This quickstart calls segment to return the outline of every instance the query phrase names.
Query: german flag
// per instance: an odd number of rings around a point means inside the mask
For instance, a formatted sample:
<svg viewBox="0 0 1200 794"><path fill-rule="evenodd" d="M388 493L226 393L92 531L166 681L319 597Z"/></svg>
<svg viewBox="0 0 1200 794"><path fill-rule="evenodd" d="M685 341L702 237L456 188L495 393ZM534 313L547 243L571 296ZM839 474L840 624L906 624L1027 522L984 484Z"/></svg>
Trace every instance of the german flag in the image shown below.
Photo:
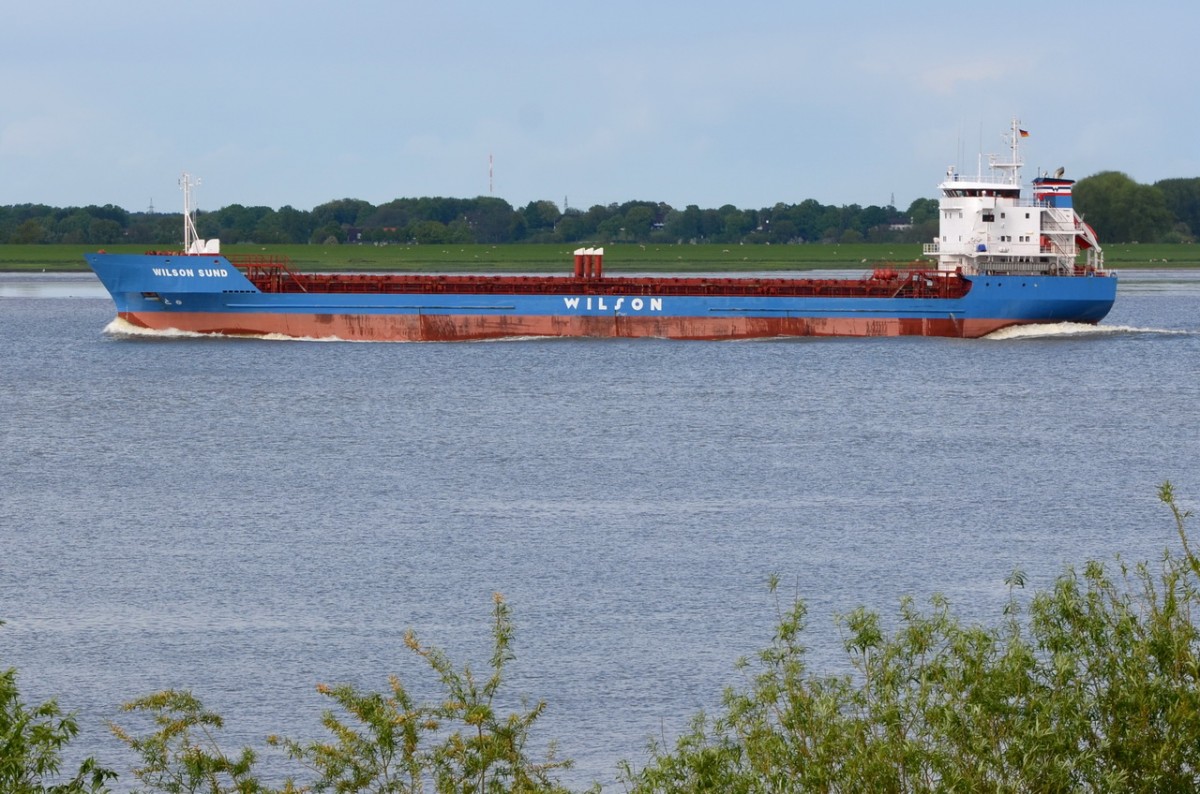
<svg viewBox="0 0 1200 794"><path fill-rule="evenodd" d="M1022 129L1019 129L1018 131L1021 138L1025 138L1029 137L1030 133L1026 130Z"/></svg>

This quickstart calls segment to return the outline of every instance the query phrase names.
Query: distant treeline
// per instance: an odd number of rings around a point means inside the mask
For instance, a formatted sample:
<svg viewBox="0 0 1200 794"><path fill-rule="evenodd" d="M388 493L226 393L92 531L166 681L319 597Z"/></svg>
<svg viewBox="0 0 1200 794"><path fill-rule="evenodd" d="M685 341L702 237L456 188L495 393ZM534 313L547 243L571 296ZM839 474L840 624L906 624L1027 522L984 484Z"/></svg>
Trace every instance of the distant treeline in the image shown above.
<svg viewBox="0 0 1200 794"><path fill-rule="evenodd" d="M469 199L425 197L397 199L377 206L359 199L339 199L307 210L233 204L214 211L199 211L195 222L200 236L233 244L374 243L463 244L613 242L656 243L725 243L768 244L885 242L912 243L929 241L937 234L937 198L917 199L903 212L891 206L824 205L813 199L754 210L725 205L715 210L691 205L679 210L663 202L639 201L563 210L550 200L534 201L519 209L494 196ZM1200 178L1170 179L1142 186L1120 172L1105 172L1080 180L1074 188L1076 206L1104 242L1192 243L1200 229ZM41 204L0 206L0 244L139 244L176 247L182 239L181 213L130 212L115 205L57 208Z"/></svg>

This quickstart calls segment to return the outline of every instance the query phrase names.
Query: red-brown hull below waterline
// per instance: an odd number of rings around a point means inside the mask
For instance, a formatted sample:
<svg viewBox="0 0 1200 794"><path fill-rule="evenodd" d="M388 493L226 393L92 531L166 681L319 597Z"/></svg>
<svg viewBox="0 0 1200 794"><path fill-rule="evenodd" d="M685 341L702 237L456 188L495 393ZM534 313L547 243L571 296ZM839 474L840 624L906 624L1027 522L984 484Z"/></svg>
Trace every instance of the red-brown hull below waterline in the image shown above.
<svg viewBox="0 0 1200 794"><path fill-rule="evenodd" d="M425 315L403 314L382 315L255 313L121 312L118 317L140 328L238 336L280 335L289 337L357 341L464 341L518 337L662 338L688 340L712 340L818 336L849 337L922 336L976 338L1023 322L1010 319L855 318L839 317L789 318L733 317L723 318L471 315Z"/></svg>

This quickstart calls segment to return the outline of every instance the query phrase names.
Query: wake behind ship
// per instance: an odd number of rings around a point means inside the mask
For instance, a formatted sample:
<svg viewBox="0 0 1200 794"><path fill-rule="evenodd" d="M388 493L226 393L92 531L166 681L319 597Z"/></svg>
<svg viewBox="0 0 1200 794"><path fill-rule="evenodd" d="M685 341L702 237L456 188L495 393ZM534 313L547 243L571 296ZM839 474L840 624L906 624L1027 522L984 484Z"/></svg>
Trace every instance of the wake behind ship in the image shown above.
<svg viewBox="0 0 1200 794"><path fill-rule="evenodd" d="M299 273L277 257L221 255L218 240L198 240L190 206L190 181L185 173L184 249L179 252L152 252L140 255L97 253L84 257L113 297L119 317L138 327L217 334L386 341L442 341L534 336L561 337L656 337L676 339L735 339L789 336L916 336L979 337L1009 326L1037 323L1097 323L1106 316L1115 300L1117 277L1106 270L1096 235L1072 208L1071 181L1059 174L1034 178L1030 198L1021 197L1019 143L1024 134L1015 119L1008 137L1010 159L991 158L989 172L966 178L951 167L940 187L939 236L923 248L931 266L906 268L882 267L860 278L611 277L603 271L603 249L588 248L575 251L573 273L563 276L520 276Z"/></svg>

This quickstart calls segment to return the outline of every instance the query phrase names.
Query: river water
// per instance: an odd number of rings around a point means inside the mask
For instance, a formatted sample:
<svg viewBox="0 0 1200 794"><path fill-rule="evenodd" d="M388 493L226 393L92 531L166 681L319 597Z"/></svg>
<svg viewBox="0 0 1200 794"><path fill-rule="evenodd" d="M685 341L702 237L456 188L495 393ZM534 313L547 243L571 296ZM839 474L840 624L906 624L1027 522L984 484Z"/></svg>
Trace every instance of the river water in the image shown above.
<svg viewBox="0 0 1200 794"><path fill-rule="evenodd" d="M813 667L820 673L845 671L834 616L864 604L893 617L899 598L942 592L965 619L994 622L1008 594L1004 580L1015 567L1027 572L1030 589L1048 586L1064 567L1091 559L1155 559L1178 540L1156 486L1170 479L1188 508L1200 503L1196 454L1200 437L1200 271L1139 271L1123 274L1117 304L1100 328L1064 326L1003 332L988 339L811 339L710 343L646 340L534 340L449 344L361 344L129 335L115 327L113 306L91 275L0 275L0 620L0 666L17 666L26 702L52 696L77 714L83 730L71 753L93 753L124 773L117 789L130 786L129 758L104 726L127 700L167 687L188 688L227 718L226 745L262 745L267 734L319 738L320 681L383 690L394 672L428 701L439 697L435 679L402 644L406 628L482 674L489 660L489 615L494 591L508 598L517 627L505 705L544 698L549 704L533 735L577 763L563 781L615 790L617 761L643 762L646 739L681 732L697 710L717 708L722 687L742 681L733 662L770 642L774 605L765 588L770 573L809 603ZM286 772L283 760L267 752L268 768Z"/></svg>

